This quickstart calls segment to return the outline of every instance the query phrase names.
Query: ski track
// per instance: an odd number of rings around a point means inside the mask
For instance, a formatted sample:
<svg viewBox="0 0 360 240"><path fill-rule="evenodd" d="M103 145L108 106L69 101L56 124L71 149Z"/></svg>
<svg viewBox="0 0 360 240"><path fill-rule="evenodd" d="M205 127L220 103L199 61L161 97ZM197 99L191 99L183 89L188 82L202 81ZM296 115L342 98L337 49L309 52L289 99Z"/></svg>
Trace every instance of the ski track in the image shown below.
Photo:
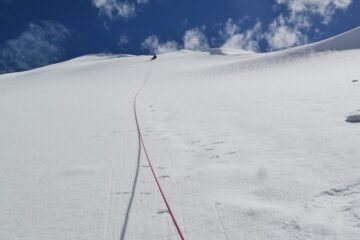
<svg viewBox="0 0 360 240"><path fill-rule="evenodd" d="M217 204L216 202L214 206L216 214L221 230L222 234L223 232L224 238L225 240L229 240L229 238L226 232L225 227L221 219L218 208Z"/></svg>
<svg viewBox="0 0 360 240"><path fill-rule="evenodd" d="M111 149L112 151L112 155L110 167L111 167L110 171L109 184L107 196L108 196L107 202L107 206L105 220L103 238L103 240L105 240L107 236L109 219L110 208L110 204L113 191L114 172L115 164L114 166L115 159L115 155L114 151L115 145L115 140L114 142L113 140Z"/></svg>
<svg viewBox="0 0 360 240"><path fill-rule="evenodd" d="M360 28L320 43L274 53L237 55L216 55L216 51L199 52L183 51L161 55L156 61L156 71L151 72L145 56L119 58L115 57L89 56L27 72L0 75L0 239L50 240L177 240L179 237L154 180L155 171L159 177L187 239L205 240L260 239L274 240L279 239L306 240L311 239L358 240L360 235L360 192L358 139L360 132L358 121L346 122L348 116L356 114L360 106L359 84L353 79L360 79L358 67L360 63ZM141 114L142 125L134 124L136 97L151 77L151 82L139 97L138 109ZM155 164L144 163L144 141Z"/></svg>
<svg viewBox="0 0 360 240"><path fill-rule="evenodd" d="M133 203L136 191L138 180L140 168L141 158L141 148L140 133L138 130L138 141L139 139L138 150L137 163L132 188L131 196L129 200L128 205L126 210L124 223L121 230L120 240L125 240L126 232L128 224L130 218L131 210Z"/></svg>
<svg viewBox="0 0 360 240"><path fill-rule="evenodd" d="M136 93L133 102L133 113L137 131L138 145L137 161L135 173L132 188L131 194L126 211L124 219L125 219L121 230L120 240L124 240L126 239L126 235L127 227L129 222L131 211L135 196L138 183L140 169L141 163L141 152L142 148L141 137L141 133L136 116L136 103L137 97L147 82L150 76L152 68L153 63L152 61L149 70L142 83L140 88L139 89Z"/></svg>

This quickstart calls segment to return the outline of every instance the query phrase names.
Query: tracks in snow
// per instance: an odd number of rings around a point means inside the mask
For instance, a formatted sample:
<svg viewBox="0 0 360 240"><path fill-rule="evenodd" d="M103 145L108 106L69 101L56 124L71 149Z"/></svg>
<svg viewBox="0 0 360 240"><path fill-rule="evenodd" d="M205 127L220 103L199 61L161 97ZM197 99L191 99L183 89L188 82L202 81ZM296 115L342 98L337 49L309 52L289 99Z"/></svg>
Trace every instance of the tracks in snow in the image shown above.
<svg viewBox="0 0 360 240"><path fill-rule="evenodd" d="M121 231L120 240L125 240L125 238L127 227L129 220L132 206L134 199L135 194L138 181L140 167L141 153L141 146L140 133L138 128L138 147L137 164L134 178L132 188L130 199L128 203L127 210L126 208L125 218Z"/></svg>
<svg viewBox="0 0 360 240"><path fill-rule="evenodd" d="M144 81L139 89L136 93L133 102L133 109L137 131L138 136L137 143L137 159L135 173L133 178L132 183L131 191L127 192L117 193L115 194L124 194L126 193L130 195L128 202L124 204L124 209L125 211L122 223L121 224L121 229L120 236L114 236L114 232L110 229L110 236L112 235L111 239L126 240L128 227L130 220L133 208L135 196L139 180L140 171L141 163L141 151L143 150L152 175L156 183L158 189L161 195L163 201L166 206L167 212L170 216L173 224L181 240L185 239L172 210L170 206L163 190L161 186L158 178L153 167L147 151L140 127L137 110L137 101L138 97L144 88L146 84L149 80L153 65L152 61ZM108 214L107 212L104 234L104 239L106 239L108 235L109 224L109 220L111 212L111 206L108 207ZM108 205L111 205L112 201L115 201L115 206L118 199L110 200L111 198L108 201ZM120 220L118 215L118 217L113 219L114 223ZM111 196L113 190L113 186L109 191ZM114 180L114 176L111 177L113 183ZM114 175L113 173L110 175ZM116 208L118 207L112 206Z"/></svg>
<svg viewBox="0 0 360 240"><path fill-rule="evenodd" d="M139 146L139 150L143 149L144 151L147 162L148 163L153 176L164 203L175 227L179 236L181 240L185 240L185 238L180 228L178 223L165 195L165 193L162 188L159 181L158 177L156 174L149 156L146 147L141 131L136 107L137 105L137 101L138 97L144 88L149 79L151 71L152 71L153 61L151 61L151 63L148 74L147 75L143 84L138 91L135 96L133 106L134 114L137 127L139 142L140 142ZM121 240L125 238L126 229L126 225L124 225L123 229L124 229ZM140 165L138 161L138 165L137 174L135 180L134 185L136 188L137 177ZM130 214L132 204L133 198L132 198L129 203L130 204L129 208L129 212ZM125 222L126 224L128 220L130 215L128 213L126 216ZM135 189L134 188L133 195L135 191Z"/></svg>
<svg viewBox="0 0 360 240"><path fill-rule="evenodd" d="M152 69L152 63L151 61L151 65L146 77L146 78L142 85L136 94L133 103L133 108L137 131L138 137L138 147L137 162L134 179L133 181L131 195L126 210L124 222L122 227L121 230L120 240L125 240L127 228L134 199L137 185L139 176L141 157L142 144L141 137L141 133L137 117L136 108L136 104L137 98L147 82L149 78L150 73Z"/></svg>

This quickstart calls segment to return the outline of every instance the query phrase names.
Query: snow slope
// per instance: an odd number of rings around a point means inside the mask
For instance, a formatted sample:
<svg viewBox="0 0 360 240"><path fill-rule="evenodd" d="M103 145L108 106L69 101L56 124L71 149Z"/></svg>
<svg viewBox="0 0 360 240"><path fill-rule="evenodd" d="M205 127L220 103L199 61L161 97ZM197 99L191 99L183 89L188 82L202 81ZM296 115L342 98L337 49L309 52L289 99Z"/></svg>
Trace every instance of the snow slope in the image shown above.
<svg viewBox="0 0 360 240"><path fill-rule="evenodd" d="M355 81L360 79L360 28L320 43L274 53L258 54L216 50L205 52L184 51L161 55L155 62L151 63L148 56L88 56L26 72L0 75L0 239L13 240L120 239L120 234L126 230L123 239L179 239L161 198L142 152L140 170L135 192L133 190L139 147L133 109L134 96L147 78L147 83L139 98L138 107L141 129L157 174L187 239L209 240L250 239L358 239L360 235L360 151L359 144L360 124L346 122L347 117L360 109L360 83ZM125 229L126 211L130 205L128 223Z"/></svg>

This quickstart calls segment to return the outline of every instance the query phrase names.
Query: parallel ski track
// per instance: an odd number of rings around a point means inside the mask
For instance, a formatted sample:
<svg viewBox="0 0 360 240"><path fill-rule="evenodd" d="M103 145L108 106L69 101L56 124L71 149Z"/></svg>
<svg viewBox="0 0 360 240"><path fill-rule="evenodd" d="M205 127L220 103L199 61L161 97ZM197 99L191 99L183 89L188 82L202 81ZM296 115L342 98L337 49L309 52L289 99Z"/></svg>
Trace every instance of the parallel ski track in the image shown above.
<svg viewBox="0 0 360 240"><path fill-rule="evenodd" d="M137 108L137 104L138 98L140 94L149 80L153 65L153 61L151 61L149 70L144 81L142 85L137 92L134 98L133 104L133 108L138 135L139 143L138 154L137 167L133 184L132 193L128 205L126 213L124 222L121 233L120 240L125 240L126 231L128 223L130 216L131 209L134 198L136 188L139 174L140 164L141 150L143 149L148 163L157 186L164 202L171 217L173 223L178 233L181 240L185 240L184 234L182 232L176 219L172 209L165 195L165 193L160 184L160 182L154 170L153 165L148 153L140 127L138 113Z"/></svg>

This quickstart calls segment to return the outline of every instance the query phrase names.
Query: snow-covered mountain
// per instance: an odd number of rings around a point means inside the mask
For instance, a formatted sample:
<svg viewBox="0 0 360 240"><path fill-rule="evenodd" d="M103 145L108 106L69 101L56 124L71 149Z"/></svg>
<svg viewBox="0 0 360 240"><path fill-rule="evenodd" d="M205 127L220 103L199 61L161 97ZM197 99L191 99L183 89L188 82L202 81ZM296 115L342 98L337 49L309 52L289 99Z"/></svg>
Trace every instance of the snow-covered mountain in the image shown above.
<svg viewBox="0 0 360 240"><path fill-rule="evenodd" d="M357 123L360 105L360 28L318 43L279 52L260 54L224 49L214 49L203 52L183 51L161 55L153 62L148 61L150 56L87 56L26 72L0 75L0 239L52 240L179 239L142 151L140 156L139 175L134 185L139 149L139 142L133 108L135 93L147 82L138 99L137 106L140 126L148 152L163 188L186 239L209 240L268 239L321 239L358 240L360 235L360 149L359 145L360 127Z"/></svg>

